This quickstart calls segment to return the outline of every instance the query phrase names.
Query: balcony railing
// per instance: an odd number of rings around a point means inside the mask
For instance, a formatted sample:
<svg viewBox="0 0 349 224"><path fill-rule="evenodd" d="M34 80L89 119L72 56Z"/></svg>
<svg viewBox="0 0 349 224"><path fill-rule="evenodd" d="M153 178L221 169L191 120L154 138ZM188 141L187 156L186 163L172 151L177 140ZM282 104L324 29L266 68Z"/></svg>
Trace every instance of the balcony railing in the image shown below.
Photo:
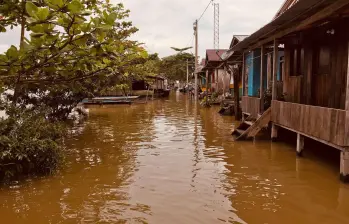
<svg viewBox="0 0 349 224"><path fill-rule="evenodd" d="M348 136L346 136L346 130L349 126L348 121L346 121L346 111L337 109L320 107L279 101L272 101L272 106L271 121L277 124L293 130L302 134L319 139L323 141L343 147L349 146Z"/></svg>

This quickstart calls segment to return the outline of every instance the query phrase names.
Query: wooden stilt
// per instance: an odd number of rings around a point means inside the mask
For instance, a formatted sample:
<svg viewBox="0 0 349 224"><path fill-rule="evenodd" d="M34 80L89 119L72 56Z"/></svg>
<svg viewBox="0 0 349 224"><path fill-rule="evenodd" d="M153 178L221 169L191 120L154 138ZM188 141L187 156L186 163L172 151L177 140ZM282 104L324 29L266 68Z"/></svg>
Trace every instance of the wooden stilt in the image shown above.
<svg viewBox="0 0 349 224"><path fill-rule="evenodd" d="M272 86L272 100L277 100L276 87L277 78L278 60L278 42L275 38L274 40L273 53L273 69ZM272 126L271 135L271 139L272 141L276 141L278 136L278 128L273 122Z"/></svg>
<svg viewBox="0 0 349 224"><path fill-rule="evenodd" d="M340 180L345 183L349 183L349 151L345 150L341 152L340 171ZM349 134L349 56L348 56L347 67L347 71L346 90L346 99L345 108L346 112L345 131L345 135L348 136ZM349 140L347 137L345 144L347 145L349 144ZM348 55L349 55L349 43L347 47L348 51Z"/></svg>
<svg viewBox="0 0 349 224"><path fill-rule="evenodd" d="M278 128L273 122L271 132L271 139L273 142L277 141L278 135Z"/></svg>
<svg viewBox="0 0 349 224"><path fill-rule="evenodd" d="M208 102L208 95L209 81L209 72L210 71L206 70L206 105Z"/></svg>
<svg viewBox="0 0 349 224"><path fill-rule="evenodd" d="M304 136L300 135L302 134L297 133L297 156L302 157L304 148Z"/></svg>
<svg viewBox="0 0 349 224"><path fill-rule="evenodd" d="M347 72L346 89L346 100L345 104L346 116L345 131L345 135L348 136L349 136L349 43L348 46L348 55L347 68ZM349 143L349 138L346 138L346 141L345 143L348 147Z"/></svg>
<svg viewBox="0 0 349 224"><path fill-rule="evenodd" d="M341 152L340 171L340 180L345 183L349 183L349 151L343 151Z"/></svg>

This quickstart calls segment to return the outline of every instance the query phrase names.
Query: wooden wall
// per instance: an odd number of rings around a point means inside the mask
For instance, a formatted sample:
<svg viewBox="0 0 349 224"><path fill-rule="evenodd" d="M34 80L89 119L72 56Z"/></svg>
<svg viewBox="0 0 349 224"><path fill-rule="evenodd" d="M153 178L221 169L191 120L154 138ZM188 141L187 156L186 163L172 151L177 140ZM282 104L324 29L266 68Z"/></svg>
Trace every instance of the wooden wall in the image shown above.
<svg viewBox="0 0 349 224"><path fill-rule="evenodd" d="M226 93L229 92L230 84L230 74L228 73L223 69L218 69L217 76L217 87L216 92L217 90L220 94L224 92L223 91Z"/></svg>
<svg viewBox="0 0 349 224"><path fill-rule="evenodd" d="M346 111L342 110L321 107L306 105L285 102L277 101L272 101L272 106L271 121L282 126L292 129L296 131L322 140L339 146L349 146L349 143L345 134L345 127Z"/></svg>
<svg viewBox="0 0 349 224"><path fill-rule="evenodd" d="M260 109L261 103L261 99L259 98L254 97L242 96L241 106L242 110L242 112L248 113L252 115L253 117L257 118L258 114L260 114L261 110Z"/></svg>
<svg viewBox="0 0 349 224"><path fill-rule="evenodd" d="M349 25L348 20L342 20L342 21L331 24L326 27L316 28L302 33L302 39L298 36L290 38L285 41L285 74L283 82L283 92L287 93L286 101L291 102L326 107L340 109L345 109L346 84L348 59L348 44L349 38L346 30L340 27L345 27ZM330 74L315 74L314 67L315 48L324 42L327 42L330 47L331 57ZM304 49L304 59L305 63L304 74L300 76L292 76L290 67L292 43L295 42L300 42ZM326 33L328 29L333 29L336 31L333 35Z"/></svg>

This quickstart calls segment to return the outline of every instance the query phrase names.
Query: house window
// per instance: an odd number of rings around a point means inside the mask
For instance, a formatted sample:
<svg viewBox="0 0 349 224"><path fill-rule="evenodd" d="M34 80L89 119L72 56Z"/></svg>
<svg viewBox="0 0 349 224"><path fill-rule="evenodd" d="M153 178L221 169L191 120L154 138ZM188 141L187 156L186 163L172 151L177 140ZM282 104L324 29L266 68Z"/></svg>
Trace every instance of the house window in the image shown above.
<svg viewBox="0 0 349 224"><path fill-rule="evenodd" d="M315 71L317 75L329 75L330 73L330 63L331 55L329 46L323 45L322 44L315 52Z"/></svg>
<svg viewBox="0 0 349 224"><path fill-rule="evenodd" d="M304 75L305 66L304 53L304 48L300 46L296 46L292 48L290 54L290 76L299 76Z"/></svg>

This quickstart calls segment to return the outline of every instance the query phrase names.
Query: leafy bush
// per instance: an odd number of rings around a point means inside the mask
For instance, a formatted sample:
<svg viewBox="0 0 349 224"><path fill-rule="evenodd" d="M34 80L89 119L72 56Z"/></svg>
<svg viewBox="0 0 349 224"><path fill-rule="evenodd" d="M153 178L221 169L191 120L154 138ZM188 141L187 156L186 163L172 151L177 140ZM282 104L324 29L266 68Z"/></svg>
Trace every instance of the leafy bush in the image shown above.
<svg viewBox="0 0 349 224"><path fill-rule="evenodd" d="M212 103L212 102L211 98L207 98L207 96L206 96L201 100L200 105L204 107L211 107Z"/></svg>
<svg viewBox="0 0 349 224"><path fill-rule="evenodd" d="M213 92L211 96L211 99L214 100L218 98L219 94L220 93L214 92Z"/></svg>
<svg viewBox="0 0 349 224"><path fill-rule="evenodd" d="M62 123L50 122L41 112L29 111L21 112L17 111L13 112L8 118L0 118L0 179L5 180L14 177L30 174L35 174L39 175L44 174L49 174L57 169L63 158L62 150L61 149L62 137L66 129Z"/></svg>

